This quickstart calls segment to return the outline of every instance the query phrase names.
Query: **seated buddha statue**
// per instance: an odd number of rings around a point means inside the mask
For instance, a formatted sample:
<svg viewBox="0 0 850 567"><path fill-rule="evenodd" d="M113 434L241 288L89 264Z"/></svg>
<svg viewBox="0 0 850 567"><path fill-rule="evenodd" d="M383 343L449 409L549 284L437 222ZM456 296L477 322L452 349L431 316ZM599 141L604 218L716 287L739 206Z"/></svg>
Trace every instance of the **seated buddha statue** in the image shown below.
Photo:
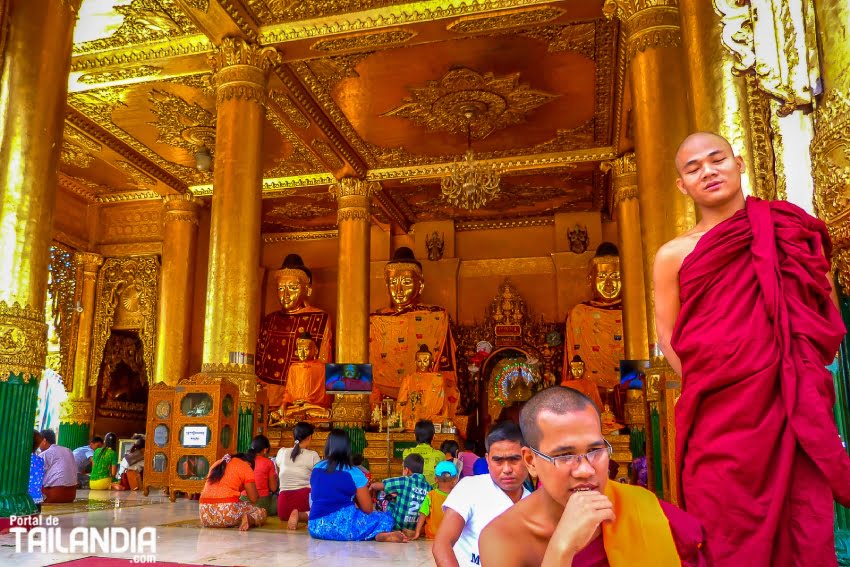
<svg viewBox="0 0 850 567"><path fill-rule="evenodd" d="M608 435L616 432L624 428L623 424L617 422L616 417L608 404L604 404L603 409L600 415L601 424L601 428L603 435Z"/></svg>
<svg viewBox="0 0 850 567"><path fill-rule="evenodd" d="M410 248L404 247L398 249L383 271L391 305L370 315L370 349L369 358L373 368L373 377L375 389L385 396L397 398L402 380L416 371L415 358L419 345L424 344L432 354L431 366L426 371L442 373L446 379L456 383L456 344L452 333L449 315L443 307L421 304L420 299L425 284L421 264L415 258Z"/></svg>
<svg viewBox="0 0 850 567"><path fill-rule="evenodd" d="M606 242L599 246L591 264L590 278L593 285L593 299L576 305L571 311L566 322L565 360L571 360L577 355L585 361L590 380L602 388L609 389L615 388L619 383L619 367L624 355L621 288L618 250L614 244ZM565 363L562 378L562 383L570 379L570 366Z"/></svg>
<svg viewBox="0 0 850 567"><path fill-rule="evenodd" d="M412 431L417 421L422 420L429 420L435 423L441 423L451 420L455 415L459 394L454 378L440 372L433 372L433 355L424 343L415 354L415 365L416 371L406 376L402 379L398 393L397 407L401 416L403 426L405 430Z"/></svg>
<svg viewBox="0 0 850 567"><path fill-rule="evenodd" d="M328 313L310 305L307 301L312 292L312 274L298 254L290 254L285 259L280 270L274 271L272 275L282 309L269 314L263 320L256 349L255 370L258 379L266 384L271 409L282 405L290 365L299 360L296 353L297 339L307 332L314 341L318 352L317 359L324 364L332 361L332 338L331 325Z"/></svg>
<svg viewBox="0 0 850 567"><path fill-rule="evenodd" d="M284 424L289 425L299 421L329 421L332 398L325 392L325 363L317 359L317 348L315 342L308 332L304 332L296 341L296 354L298 361L290 364L281 406L270 414L270 425Z"/></svg>
<svg viewBox="0 0 850 567"><path fill-rule="evenodd" d="M596 383L586 376L586 367L585 363L579 355L574 356L569 365L569 378L562 383L562 385L579 391L589 397L600 411L603 406L600 394Z"/></svg>

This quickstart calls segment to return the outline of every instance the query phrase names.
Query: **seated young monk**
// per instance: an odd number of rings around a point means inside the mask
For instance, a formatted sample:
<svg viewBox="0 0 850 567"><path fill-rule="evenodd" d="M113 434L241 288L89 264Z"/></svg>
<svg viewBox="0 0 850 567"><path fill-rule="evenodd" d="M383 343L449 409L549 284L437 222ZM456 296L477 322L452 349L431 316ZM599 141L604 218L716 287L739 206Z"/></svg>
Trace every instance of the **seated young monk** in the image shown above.
<svg viewBox="0 0 850 567"><path fill-rule="evenodd" d="M528 446L522 448L524 464L542 480L540 488L495 519L482 532L479 543L481 567L573 567L706 566L711 564L704 545L704 534L699 522L674 506L658 499L645 489L608 480L608 466L612 450L602 434L600 414L590 399L576 390L555 386L538 392L523 407L520 419L522 432Z"/></svg>
<svg viewBox="0 0 850 567"><path fill-rule="evenodd" d="M654 267L656 320L660 347L674 370L682 376L682 394L676 406L676 466L678 470L680 505L705 524L714 558L721 566L835 565L833 499L850 506L850 459L842 446L833 415L835 396L832 377L824 367L833 361L845 330L837 308L829 270L830 243L825 224L785 201L768 202L744 197L741 186L742 162L725 139L714 134L700 133L687 137L676 154L680 190L694 200L702 218L694 228L659 248Z"/></svg>

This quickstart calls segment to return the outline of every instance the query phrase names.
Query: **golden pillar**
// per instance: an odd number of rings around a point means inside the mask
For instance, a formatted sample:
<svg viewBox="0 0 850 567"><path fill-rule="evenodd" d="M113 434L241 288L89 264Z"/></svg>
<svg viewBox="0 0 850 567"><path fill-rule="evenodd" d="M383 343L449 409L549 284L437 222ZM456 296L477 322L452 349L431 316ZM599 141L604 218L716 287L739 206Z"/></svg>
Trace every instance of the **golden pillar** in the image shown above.
<svg viewBox="0 0 850 567"><path fill-rule="evenodd" d="M622 292L625 357L630 360L647 360L649 356L645 286L644 277L643 254L641 238L640 206L638 201L637 172L635 153L627 153L604 166L611 171L619 240Z"/></svg>
<svg viewBox="0 0 850 567"><path fill-rule="evenodd" d="M210 252L205 319L202 372L215 377L228 379L240 385L240 404L238 450L245 450L250 442L253 428L253 408L256 398L256 377L254 371L254 359L260 320L260 269L262 170L262 147L267 79L270 71L281 59L275 48L263 48L236 38L224 38L216 53L209 60L213 68L217 103L216 139L210 237Z"/></svg>
<svg viewBox="0 0 850 567"><path fill-rule="evenodd" d="M336 361L343 363L369 363L370 270L371 194L381 189L379 184L354 178L343 178L331 188L338 202L339 275L338 290Z"/></svg>
<svg viewBox="0 0 850 567"><path fill-rule="evenodd" d="M746 173L741 180L745 194L754 195L759 193L756 189L754 157L750 134L752 129L747 101L747 85L744 77L733 74L734 61L730 52L724 47L721 39L722 25L719 16L714 9L713 2L708 0L678 0L682 31L682 37L690 89L692 125L694 130L713 132L725 137L745 161Z"/></svg>
<svg viewBox="0 0 850 567"><path fill-rule="evenodd" d="M163 240L158 311L156 346L155 382L163 382L173 387L182 378L188 377L190 349L192 304L198 222L199 203L190 193L163 196Z"/></svg>
<svg viewBox="0 0 850 567"><path fill-rule="evenodd" d="M76 349L73 367L72 391L61 407L59 441L62 445L74 449L88 443L90 428L93 416L93 404L90 397L89 380L89 364L95 307L96 284L98 272L104 261L102 256L92 253L79 253L76 258L78 264L81 268L81 306L76 341Z"/></svg>
<svg viewBox="0 0 850 567"><path fill-rule="evenodd" d="M32 449L32 431L39 379L45 364L47 328L44 315L59 156L61 146L74 22L80 0L32 2L28 0L5 0L0 18L0 36L3 40L0 68L0 267L0 331L6 339L0 346L0 406L3 410L0 446L0 530L12 515L35 514L35 505L27 493L29 455Z"/></svg>
<svg viewBox="0 0 850 567"><path fill-rule="evenodd" d="M817 22L819 30L829 29L829 33L819 33L821 66L824 92L815 115L815 134L811 149L815 190L815 202L817 215L827 223L833 242L833 261L843 293L847 295L850 290L850 185L850 119L850 50L846 38L850 30L850 4L845 0L816 0L815 5Z"/></svg>
<svg viewBox="0 0 850 567"><path fill-rule="evenodd" d="M694 205L676 186L677 173L674 160L677 147L689 133L686 76L682 48L677 0L606 0L606 13L617 15L624 25L633 105L638 189L644 264L645 293L648 317L647 330L650 354L656 354L657 336L654 318L654 291L652 278L655 255L661 245L695 225Z"/></svg>

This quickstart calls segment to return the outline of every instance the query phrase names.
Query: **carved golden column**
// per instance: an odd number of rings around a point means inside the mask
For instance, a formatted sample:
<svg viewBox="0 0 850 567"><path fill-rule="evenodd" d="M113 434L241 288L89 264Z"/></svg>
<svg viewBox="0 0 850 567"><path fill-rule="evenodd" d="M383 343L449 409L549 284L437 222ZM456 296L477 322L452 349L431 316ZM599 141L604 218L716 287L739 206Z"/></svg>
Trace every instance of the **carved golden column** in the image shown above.
<svg viewBox="0 0 850 567"><path fill-rule="evenodd" d="M815 114L815 134L811 149L815 190L815 202L817 215L827 223L833 242L833 262L844 295L850 294L850 202L850 163L846 157L850 149L850 49L845 38L850 31L850 4L845 0L816 0L815 5L821 49L820 53L824 91Z"/></svg>
<svg viewBox="0 0 850 567"><path fill-rule="evenodd" d="M677 0L605 0L606 14L616 15L624 25L633 104L638 190L643 250L645 290L648 319L647 330L650 354L656 354L657 334L655 326L652 269L656 252L661 245L695 225L694 205L676 186L677 175L674 160L677 147L689 133L686 76L682 48Z"/></svg>
<svg viewBox="0 0 850 567"><path fill-rule="evenodd" d="M625 358L632 360L645 360L649 358L647 331L647 317L640 215L640 206L638 200L637 171L635 153L627 153L603 166L611 171L618 230L621 269Z"/></svg>
<svg viewBox="0 0 850 567"><path fill-rule="evenodd" d="M0 529L7 526L11 515L30 515L37 511L27 492L30 454L32 449L32 432L39 379L45 364L46 342L45 304L59 158L62 136L75 14L81 0L47 0L40 2L25 0L5 0L0 18L4 38L0 79L0 267L0 332L5 337L0 346L0 406L3 410L0 442Z"/></svg>
<svg viewBox="0 0 850 567"><path fill-rule="evenodd" d="M281 59L274 48L262 48L235 38L225 38L210 62L214 72L217 106L214 188L212 198L209 263L202 372L216 377L227 378L240 386L240 416L237 447L240 451L246 449L251 440L256 387L254 360L260 320L260 268L262 173L262 147L267 78L270 71Z"/></svg>
<svg viewBox="0 0 850 567"><path fill-rule="evenodd" d="M81 253L77 255L77 262L82 268L81 311L79 317L73 371L73 383L72 390L67 400L61 405L59 443L64 446L74 449L88 443L93 415L93 403L90 397L89 380L89 365L95 308L96 283L98 272L104 261L102 256L91 253Z"/></svg>
<svg viewBox="0 0 850 567"><path fill-rule="evenodd" d="M726 138L745 161L746 173L742 179L743 191L749 195L757 194L756 187L754 156L750 134L752 129L747 101L747 85L744 77L733 74L734 61L732 55L723 45L721 40L722 24L711 0L679 0L679 9L685 58L690 86L691 113L693 130L714 132Z"/></svg>
<svg viewBox="0 0 850 567"><path fill-rule="evenodd" d="M198 222L199 202L190 193L163 196L163 240L158 311L156 346L155 382L162 382L174 387L180 379L188 377L190 349L192 304Z"/></svg>
<svg viewBox="0 0 850 567"><path fill-rule="evenodd" d="M336 361L343 363L369 363L370 267L371 205L371 193L380 190L380 184L353 178L343 178L331 188L338 202L339 273L338 290Z"/></svg>

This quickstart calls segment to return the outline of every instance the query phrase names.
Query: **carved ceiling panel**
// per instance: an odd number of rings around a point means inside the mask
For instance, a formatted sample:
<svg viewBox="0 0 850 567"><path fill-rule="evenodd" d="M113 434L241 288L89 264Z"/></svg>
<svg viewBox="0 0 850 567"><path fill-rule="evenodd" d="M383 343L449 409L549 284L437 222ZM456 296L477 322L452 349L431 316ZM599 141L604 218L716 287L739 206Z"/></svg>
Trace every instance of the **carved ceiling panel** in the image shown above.
<svg viewBox="0 0 850 567"><path fill-rule="evenodd" d="M262 229L263 233L278 232L289 232L307 230L330 230L336 228L336 219L337 205L327 188L317 188L310 190L300 190L287 197L271 199L266 199L263 204Z"/></svg>
<svg viewBox="0 0 850 567"><path fill-rule="evenodd" d="M406 4L410 0L244 0L247 6L261 24L268 24L294 21L352 12L395 5Z"/></svg>

